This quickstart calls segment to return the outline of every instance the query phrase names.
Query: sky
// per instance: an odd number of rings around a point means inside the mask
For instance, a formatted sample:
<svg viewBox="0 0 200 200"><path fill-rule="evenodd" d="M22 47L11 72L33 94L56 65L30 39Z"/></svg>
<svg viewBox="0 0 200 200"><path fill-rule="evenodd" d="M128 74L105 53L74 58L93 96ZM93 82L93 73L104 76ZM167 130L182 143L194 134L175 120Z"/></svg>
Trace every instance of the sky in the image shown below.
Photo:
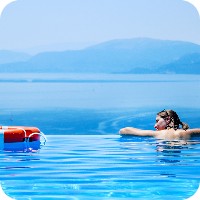
<svg viewBox="0 0 200 200"><path fill-rule="evenodd" d="M0 50L17 50L32 53L37 53L46 50L57 50L80 49L90 45L99 43L115 39L125 39L130 38L145 37L158 39L187 41L200 44L200 17L194 6L183 0L17 0L5 7L0 18Z"/></svg>

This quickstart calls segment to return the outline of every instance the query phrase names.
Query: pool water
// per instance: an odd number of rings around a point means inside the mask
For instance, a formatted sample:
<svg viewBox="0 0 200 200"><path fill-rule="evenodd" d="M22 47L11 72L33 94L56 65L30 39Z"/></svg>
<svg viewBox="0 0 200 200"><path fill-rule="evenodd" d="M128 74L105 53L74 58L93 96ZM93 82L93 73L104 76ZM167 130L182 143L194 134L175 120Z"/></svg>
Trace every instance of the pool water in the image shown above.
<svg viewBox="0 0 200 200"><path fill-rule="evenodd" d="M200 144L198 138L191 140L187 144L176 141L172 143L159 141L158 139L122 136L116 135L48 135L46 145L43 144L40 149L33 145L31 149L36 151L27 151L27 148L15 150L9 150L9 146L6 146L7 150L0 150L1 183L4 190L7 195L18 200L55 200L59 199L72 200L107 199L111 200L122 199L134 199L143 200L150 199L166 200L174 198L177 200L183 200L193 195L197 189L200 181L200 160L199 156Z"/></svg>

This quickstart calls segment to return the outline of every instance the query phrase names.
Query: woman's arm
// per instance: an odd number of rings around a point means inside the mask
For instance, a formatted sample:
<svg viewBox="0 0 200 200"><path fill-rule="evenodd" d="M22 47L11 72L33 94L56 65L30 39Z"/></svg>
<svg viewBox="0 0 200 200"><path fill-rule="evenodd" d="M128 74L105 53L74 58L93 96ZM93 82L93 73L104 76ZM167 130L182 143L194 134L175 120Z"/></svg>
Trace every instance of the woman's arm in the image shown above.
<svg viewBox="0 0 200 200"><path fill-rule="evenodd" d="M196 135L200 136L200 128L195 128L197 129L188 129L185 131L181 131L180 134L181 136L185 137L198 136Z"/></svg>
<svg viewBox="0 0 200 200"><path fill-rule="evenodd" d="M131 127L127 127L120 129L119 133L123 135L129 135L144 136L154 136L154 138L157 134L157 133L156 131L148 130L144 130Z"/></svg>

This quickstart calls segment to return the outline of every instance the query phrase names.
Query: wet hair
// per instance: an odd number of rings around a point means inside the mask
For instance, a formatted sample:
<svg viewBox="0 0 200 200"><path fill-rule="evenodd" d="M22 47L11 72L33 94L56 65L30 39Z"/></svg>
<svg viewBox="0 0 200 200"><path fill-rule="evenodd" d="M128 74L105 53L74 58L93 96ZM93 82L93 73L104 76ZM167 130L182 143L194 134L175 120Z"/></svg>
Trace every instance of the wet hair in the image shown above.
<svg viewBox="0 0 200 200"><path fill-rule="evenodd" d="M189 125L183 122L182 123L178 115L175 111L171 110L163 110L159 112L158 111L157 115L164 119L167 119L165 118L170 117L170 120L169 125L168 123L166 129L172 128L176 130L180 127L178 126L181 125L183 130L185 130L189 129Z"/></svg>

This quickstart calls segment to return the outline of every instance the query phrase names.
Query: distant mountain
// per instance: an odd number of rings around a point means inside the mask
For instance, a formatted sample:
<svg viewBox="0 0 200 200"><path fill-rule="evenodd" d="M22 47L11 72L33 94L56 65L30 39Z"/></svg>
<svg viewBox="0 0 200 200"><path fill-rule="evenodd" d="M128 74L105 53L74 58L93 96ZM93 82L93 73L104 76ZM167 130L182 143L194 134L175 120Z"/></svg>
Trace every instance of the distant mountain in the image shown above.
<svg viewBox="0 0 200 200"><path fill-rule="evenodd" d="M11 63L25 61L27 61L31 56L25 53L11 51L5 50L0 50L0 64Z"/></svg>
<svg viewBox="0 0 200 200"><path fill-rule="evenodd" d="M38 54L23 62L16 62L4 64L0 64L0 72L44 72L85 73L169 73L178 73L182 72L189 73L200 73L198 69L199 63L198 59L200 52L200 45L187 42L178 41L160 40L145 38L136 38L132 39L114 40L95 45L81 50L66 51L58 52L46 52ZM191 70L181 70L181 68L185 58L193 56L193 64L187 61L187 66Z"/></svg>
<svg viewBox="0 0 200 200"><path fill-rule="evenodd" d="M195 53L191 54L188 54L171 63L160 67L159 70L160 72L169 73L186 74L200 74L200 53Z"/></svg>

